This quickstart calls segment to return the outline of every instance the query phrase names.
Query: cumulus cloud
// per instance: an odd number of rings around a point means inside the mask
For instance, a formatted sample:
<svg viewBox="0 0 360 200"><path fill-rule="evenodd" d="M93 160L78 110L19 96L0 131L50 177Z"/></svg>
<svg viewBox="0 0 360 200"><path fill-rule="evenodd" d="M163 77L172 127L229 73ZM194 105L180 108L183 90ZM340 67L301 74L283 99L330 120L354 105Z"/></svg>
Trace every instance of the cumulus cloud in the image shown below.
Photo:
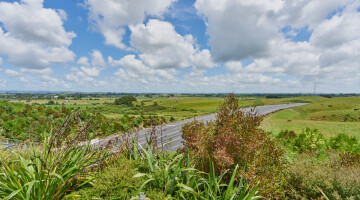
<svg viewBox="0 0 360 200"><path fill-rule="evenodd" d="M146 16L154 16L161 17L163 13L165 13L170 5L177 0L155 0L151 1L145 0L85 0L85 6L89 11L89 21L92 23L93 29L102 33L105 39L105 44L112 45L116 47L121 49L125 49L126 45L122 41L126 30L125 29L127 25L134 25L143 22Z"/></svg>
<svg viewBox="0 0 360 200"><path fill-rule="evenodd" d="M0 2L0 21L4 27L0 29L0 54L7 55L10 63L21 66L33 68L43 68L51 65L55 63L63 63L74 60L75 54L68 48L76 34L72 32L66 32L63 26L64 15L64 11L57 11L53 9L43 8L43 0L23 0L20 2L15 2L11 3L5 2Z"/></svg>
<svg viewBox="0 0 360 200"><path fill-rule="evenodd" d="M77 62L77 64L85 66L89 66L88 58L84 56L82 57L80 57Z"/></svg>
<svg viewBox="0 0 360 200"><path fill-rule="evenodd" d="M212 48L212 53L216 60L224 62L234 60L240 60L252 57L260 57L267 54L271 40L281 37L277 28L269 17L268 13L277 10L281 5L281 0L273 1L275 2L259 1L244 1L230 0L226 1L210 0L197 0L195 6L201 16L203 16L207 25L207 31L210 37L209 43Z"/></svg>
<svg viewBox="0 0 360 200"><path fill-rule="evenodd" d="M98 50L94 49L90 54L91 65L89 62L89 58L85 56L82 57L78 59L77 64L81 65L79 68L75 67L71 68L70 73L65 75L65 80L68 81L88 86L91 85L96 85L97 86L104 85L104 83L105 82L94 79L100 76L101 71L105 70L107 66L107 64L103 57L102 53Z"/></svg>
<svg viewBox="0 0 360 200"><path fill-rule="evenodd" d="M92 59L91 62L92 66L102 68L106 67L106 63L101 52L98 50L93 50L93 52L91 54Z"/></svg>
<svg viewBox="0 0 360 200"><path fill-rule="evenodd" d="M334 0L328 0L325 5L323 0L303 0L301 1L282 1L282 6L278 11L273 14L276 20L282 25L290 25L296 28L301 28L307 26L311 29L313 29L323 22L323 20L327 18L331 12L333 12L349 4L352 0L340 0L342 1Z"/></svg>
<svg viewBox="0 0 360 200"><path fill-rule="evenodd" d="M212 54L217 61L237 61L249 58L260 58L271 55L270 53L272 42L283 39L283 34L278 30L284 27L290 27L297 29L308 27L309 31L314 29L325 20L330 13L348 4L349 0L340 1L334 0L327 1L326 5L320 0L286 1L278 0L270 2L268 1L262 1L212 0L197 0L195 6L198 12L206 20L207 32L210 37L209 43L213 50Z"/></svg>
<svg viewBox="0 0 360 200"><path fill-rule="evenodd" d="M183 36L177 33L173 25L169 22L152 19L146 24L139 24L130 27L131 32L131 38L130 42L133 47L140 52L139 57L147 66L154 68L185 68L193 65L200 68L210 68L216 66L212 61L210 52L206 49L201 51L195 47L196 42L192 35L190 34Z"/></svg>
<svg viewBox="0 0 360 200"><path fill-rule="evenodd" d="M240 75L245 80L257 80L250 77L262 77L261 79L276 83L276 79L268 80L264 77L280 77L289 81L279 81L278 86L292 85L299 88L316 82L335 88L338 83L356 84L359 76L360 34L359 24L360 16L359 10L360 2L347 0L341 1L331 0L325 5L319 0L287 1L274 1L270 3L266 1L243 1L229 0L225 1L205 0L197 0L195 6L198 12L205 20L209 37L209 43L212 48L212 54L217 61L222 61L227 71ZM303 41L296 41L287 37L296 38L302 28L307 31L310 39ZM244 66L241 62L246 58L255 60L251 63ZM290 28L291 32L281 32L284 27ZM335 84L333 80L340 81Z"/></svg>
<svg viewBox="0 0 360 200"><path fill-rule="evenodd" d="M317 47L327 49L336 47L345 43L350 42L354 40L358 40L360 37L360 14L357 10L357 7L351 6L348 7L342 12L332 17L331 19L325 20L317 27L315 29L312 35L310 40L311 44Z"/></svg>
<svg viewBox="0 0 360 200"><path fill-rule="evenodd" d="M125 82L124 81L136 83L141 82L141 83L160 82L163 80L167 80L176 81L176 79L174 76L179 72L174 69L154 69L146 65L140 60L135 57L135 55L129 55L125 56L119 60L112 60L112 61L111 65L116 66L121 66L115 74L119 79L119 81Z"/></svg>

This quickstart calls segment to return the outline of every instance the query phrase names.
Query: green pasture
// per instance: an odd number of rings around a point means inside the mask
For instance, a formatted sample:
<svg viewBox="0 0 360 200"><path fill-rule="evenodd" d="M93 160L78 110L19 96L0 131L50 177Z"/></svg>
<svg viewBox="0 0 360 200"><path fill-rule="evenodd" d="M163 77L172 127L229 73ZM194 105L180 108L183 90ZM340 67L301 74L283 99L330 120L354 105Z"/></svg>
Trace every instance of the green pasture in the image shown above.
<svg viewBox="0 0 360 200"><path fill-rule="evenodd" d="M350 97L328 98L321 97L318 99L314 98L312 103L304 106L289 109L278 112L270 116L266 117L262 123L262 128L275 134L279 133L282 130L292 130L300 134L302 130L307 127L314 129L315 128L319 130L323 134L328 137L335 136L338 134L343 133L354 136L360 137L360 111L356 109L360 109L360 97Z"/></svg>

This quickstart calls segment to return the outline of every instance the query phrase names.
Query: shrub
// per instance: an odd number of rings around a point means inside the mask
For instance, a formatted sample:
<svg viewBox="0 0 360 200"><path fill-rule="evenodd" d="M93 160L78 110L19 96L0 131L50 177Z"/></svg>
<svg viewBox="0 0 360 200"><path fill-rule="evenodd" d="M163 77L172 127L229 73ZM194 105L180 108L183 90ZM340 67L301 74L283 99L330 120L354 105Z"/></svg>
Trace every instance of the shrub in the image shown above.
<svg viewBox="0 0 360 200"><path fill-rule="evenodd" d="M135 97L130 95L125 95L118 99L116 99L114 103L116 104L114 105L123 105L130 106L134 105L132 103L133 101L137 101Z"/></svg>
<svg viewBox="0 0 360 200"><path fill-rule="evenodd" d="M360 144L357 138L355 137L351 137L345 134L339 134L335 137L331 137L329 141L328 142L329 147L332 149L340 151L345 151L356 152L360 153Z"/></svg>
<svg viewBox="0 0 360 200"><path fill-rule="evenodd" d="M322 159L324 160L315 159L313 153L304 153L299 155L295 162L289 166L287 175L286 196L289 199L319 199L323 194L317 189L319 188L331 199L360 199L360 167L351 168L344 166L339 161L339 157L337 153L329 153L329 159Z"/></svg>
<svg viewBox="0 0 360 200"><path fill-rule="evenodd" d="M319 133L317 129L314 129L306 128L301 134L297 135L297 136L294 141L294 149L299 152L309 151L325 149L326 147L326 140L323 135Z"/></svg>
<svg viewBox="0 0 360 200"><path fill-rule="evenodd" d="M230 94L219 108L217 113L215 122L211 122L206 124L199 122L194 122L184 125L182 129L184 142L184 151L189 151L191 156L195 158L196 167L209 173L210 162L214 163L216 173L220 174L229 169L234 169L236 165L240 165L238 176L243 175L245 179L254 185L259 181L261 182L259 189L262 195L269 197L283 196L282 184L284 183L283 171L285 167L282 157L285 152L278 148L274 140L269 135L259 128L262 118L253 112L243 112L239 107L238 100L234 95ZM231 178L225 176L225 180Z"/></svg>
<svg viewBox="0 0 360 200"><path fill-rule="evenodd" d="M121 154L116 157L112 163L111 163L98 174L93 182L89 185L76 192L77 195L80 195L79 199L110 199L130 199L135 196L139 195L139 190L144 180L143 178L132 178L135 174L139 173L138 169L142 164L139 162L132 160L128 160ZM164 193L158 189L154 189L153 191L147 190L143 190L147 197L154 199L164 199Z"/></svg>

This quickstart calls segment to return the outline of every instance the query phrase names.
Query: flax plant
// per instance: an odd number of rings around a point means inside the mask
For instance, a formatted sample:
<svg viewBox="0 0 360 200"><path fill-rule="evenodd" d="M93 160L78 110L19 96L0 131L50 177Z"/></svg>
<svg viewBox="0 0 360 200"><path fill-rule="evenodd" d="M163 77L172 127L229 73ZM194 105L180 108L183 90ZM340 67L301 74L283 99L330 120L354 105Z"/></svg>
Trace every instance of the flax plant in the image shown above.
<svg viewBox="0 0 360 200"><path fill-rule="evenodd" d="M39 200L55 200L73 196L68 194L78 187L91 181L93 179L86 172L99 166L109 154L108 150L104 146L95 148L91 146L89 142L80 141L88 139L88 128L93 124L92 120L85 124L80 120L78 112L68 116L64 123L57 131L53 131L50 137L45 140L42 147L31 147L27 150L31 153L29 158L25 158L21 156L15 161L10 164L4 164L1 169L0 180L0 199ZM78 132L74 133L68 132L71 126L76 126Z"/></svg>

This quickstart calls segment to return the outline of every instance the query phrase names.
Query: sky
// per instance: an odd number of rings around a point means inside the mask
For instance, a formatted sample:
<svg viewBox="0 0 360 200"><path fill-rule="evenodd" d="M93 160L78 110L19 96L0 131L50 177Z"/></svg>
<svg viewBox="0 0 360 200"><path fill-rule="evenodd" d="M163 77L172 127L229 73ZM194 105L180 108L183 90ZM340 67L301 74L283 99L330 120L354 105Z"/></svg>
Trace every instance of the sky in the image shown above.
<svg viewBox="0 0 360 200"><path fill-rule="evenodd" d="M0 5L0 90L35 91L125 92L198 93L313 93L315 84L317 93L360 93L360 0L242 0L60 0L1 0Z"/></svg>

